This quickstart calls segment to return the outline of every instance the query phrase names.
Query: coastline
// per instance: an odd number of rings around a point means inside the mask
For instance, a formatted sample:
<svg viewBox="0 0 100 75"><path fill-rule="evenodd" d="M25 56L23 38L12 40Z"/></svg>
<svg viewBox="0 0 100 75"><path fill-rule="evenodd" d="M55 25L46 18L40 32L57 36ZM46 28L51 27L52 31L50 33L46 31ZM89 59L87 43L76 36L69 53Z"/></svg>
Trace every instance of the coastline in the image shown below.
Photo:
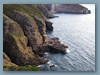
<svg viewBox="0 0 100 75"><path fill-rule="evenodd" d="M48 31L52 32L53 31L53 27L51 22L47 21L49 17L50 18L54 18L55 16L51 14L43 4L35 5L23 5L5 4L4 7L4 26L4 70L12 70L13 66L15 67L17 67L17 69L13 69L16 70L22 70L18 68L21 68L20 67L22 65L26 71L27 70L29 69L25 69L26 67L23 66L29 65L33 65L37 66L43 64L45 64L49 61L42 58L44 56L45 52L58 53L66 54L66 48L68 48L68 46L66 46L59 41L59 38L49 38L46 33ZM32 68L32 70L36 70L38 69L33 69L33 67L29 66L27 66ZM52 68L55 65L51 65ZM12 66L12 67L9 68L9 66ZM9 63L9 64L6 63L10 62ZM45 10L40 10L43 9ZM6 69L5 67L6 65Z"/></svg>

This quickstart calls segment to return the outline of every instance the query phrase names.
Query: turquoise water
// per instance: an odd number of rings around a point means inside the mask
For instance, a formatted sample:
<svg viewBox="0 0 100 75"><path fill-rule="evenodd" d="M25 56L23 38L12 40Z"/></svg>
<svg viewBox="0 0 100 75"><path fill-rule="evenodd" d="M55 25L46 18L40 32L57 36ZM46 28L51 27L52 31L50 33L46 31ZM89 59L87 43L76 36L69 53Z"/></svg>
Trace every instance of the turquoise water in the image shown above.
<svg viewBox="0 0 100 75"><path fill-rule="evenodd" d="M60 17L58 18L50 19L51 22L53 22L54 31L53 32L48 34L50 37L59 37L61 42L68 46L69 46L69 50L68 48L67 53L66 55L58 54L52 54L48 53L47 57L50 61L47 63L50 65L54 64L56 66L52 67L49 67L49 70L60 71L95 71L95 5L91 4L93 5L86 4L88 5L83 5L85 6L89 9L91 10L91 14L53 14Z"/></svg>

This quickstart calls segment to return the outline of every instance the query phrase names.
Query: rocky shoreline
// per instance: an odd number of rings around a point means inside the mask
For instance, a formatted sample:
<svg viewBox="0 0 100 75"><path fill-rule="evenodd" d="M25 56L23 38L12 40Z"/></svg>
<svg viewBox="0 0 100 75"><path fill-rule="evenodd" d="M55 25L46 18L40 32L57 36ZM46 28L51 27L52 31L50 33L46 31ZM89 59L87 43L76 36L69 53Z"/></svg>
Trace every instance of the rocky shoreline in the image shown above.
<svg viewBox="0 0 100 75"><path fill-rule="evenodd" d="M4 60L3 64L4 66L4 70L19 70L20 67L25 69L25 70L29 70L24 68L26 65L37 66L42 64L46 64L48 61L49 60L45 60L43 57L45 54L45 52L58 53L60 53L65 54L66 50L65 48L68 48L65 45L61 44L61 43L58 38L49 38L46 34L47 31L53 31L53 27L51 22L47 21L47 18L51 18L55 17L51 14L49 12L45 6L43 5L31 5L9 4L5 4L3 14L4 12L3 19L3 28L4 26L3 33L4 38L3 43L3 47L4 57L3 55ZM29 66L27 66L27 68L31 67ZM17 67L16 69L11 69L14 68ZM43 9L45 10L40 10ZM33 68L32 66L31 68Z"/></svg>
<svg viewBox="0 0 100 75"><path fill-rule="evenodd" d="M41 4L4 4L3 9L3 39L3 60L4 58L3 67L4 67L3 69L7 71L12 70L34 70L36 71L40 69L36 67L39 65L45 64L49 61L47 60L45 60L44 56L46 52L55 53L67 54L66 53L67 48L69 47L61 43L58 37L50 38L48 37L46 32L50 31L51 32L52 32L54 28L53 27L52 22L48 21L49 17L50 18L58 17L53 15L52 14L49 10L47 6L49 5Z"/></svg>

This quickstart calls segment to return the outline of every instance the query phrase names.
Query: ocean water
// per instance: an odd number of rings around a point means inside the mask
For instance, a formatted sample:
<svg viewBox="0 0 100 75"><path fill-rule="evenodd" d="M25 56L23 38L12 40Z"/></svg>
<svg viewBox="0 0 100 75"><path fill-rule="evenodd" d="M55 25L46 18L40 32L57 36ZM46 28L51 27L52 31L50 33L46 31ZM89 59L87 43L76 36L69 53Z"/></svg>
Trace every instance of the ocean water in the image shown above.
<svg viewBox="0 0 100 75"><path fill-rule="evenodd" d="M48 33L48 36L51 37L59 37L61 42L68 46L69 48L67 50L67 54L63 55L58 53L59 54L54 54L48 53L46 57L48 60L49 58L48 66L49 64L48 69L51 71L95 71L95 5L93 4L83 4L83 6L87 7L90 11L91 9L91 14L62 14L64 13L60 14L53 14L60 17L58 18L54 18L49 20L54 23L53 24L54 29L52 33ZM50 65L54 65L53 64L55 65L53 67L49 67Z"/></svg>

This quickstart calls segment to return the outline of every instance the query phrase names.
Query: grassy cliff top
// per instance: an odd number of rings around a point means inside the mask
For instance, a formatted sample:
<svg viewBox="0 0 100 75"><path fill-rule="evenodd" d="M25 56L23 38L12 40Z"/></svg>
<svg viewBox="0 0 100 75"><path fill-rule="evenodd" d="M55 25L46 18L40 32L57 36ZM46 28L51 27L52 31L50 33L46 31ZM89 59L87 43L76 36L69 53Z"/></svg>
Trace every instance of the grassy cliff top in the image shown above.
<svg viewBox="0 0 100 75"><path fill-rule="evenodd" d="M36 17L42 20L43 22L45 17L44 16L38 8L33 4L30 5L26 4L4 4L3 7L3 13L7 15L13 13L11 12L18 11L23 12L28 14L28 15Z"/></svg>

